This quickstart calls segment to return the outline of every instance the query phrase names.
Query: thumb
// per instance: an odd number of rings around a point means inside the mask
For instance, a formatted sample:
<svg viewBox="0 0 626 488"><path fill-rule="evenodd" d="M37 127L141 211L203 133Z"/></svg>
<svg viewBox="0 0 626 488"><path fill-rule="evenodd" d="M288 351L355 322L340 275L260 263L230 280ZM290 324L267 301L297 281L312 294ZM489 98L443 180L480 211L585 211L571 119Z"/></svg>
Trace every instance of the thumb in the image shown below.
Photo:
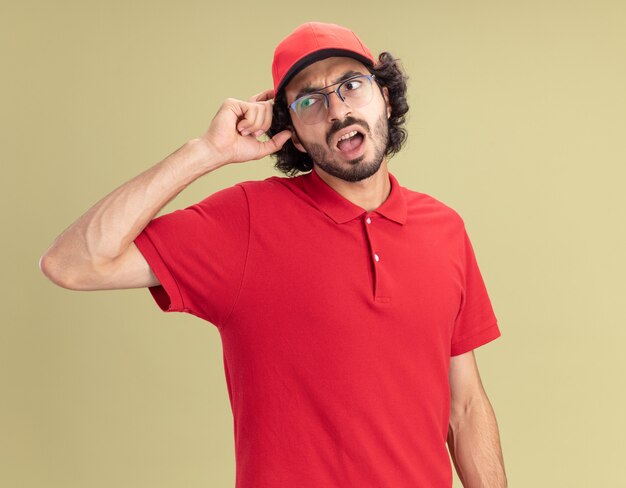
<svg viewBox="0 0 626 488"><path fill-rule="evenodd" d="M262 157L274 153L280 150L285 143L291 138L292 134L290 130L283 130L273 136L270 140L262 142L261 152L263 155L259 157Z"/></svg>

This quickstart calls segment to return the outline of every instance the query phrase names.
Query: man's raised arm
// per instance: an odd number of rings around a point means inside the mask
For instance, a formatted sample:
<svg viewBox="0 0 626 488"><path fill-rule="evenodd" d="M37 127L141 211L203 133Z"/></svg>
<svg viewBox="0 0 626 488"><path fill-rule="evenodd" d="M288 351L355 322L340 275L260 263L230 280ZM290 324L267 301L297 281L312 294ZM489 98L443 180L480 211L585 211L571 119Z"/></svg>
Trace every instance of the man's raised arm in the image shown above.
<svg viewBox="0 0 626 488"><path fill-rule="evenodd" d="M268 141L261 142L256 139L270 128L272 116L272 89L252 97L248 102L228 99L222 104L206 132L200 137L192 139L156 165L132 179L103 198L72 224L59 236L41 258L40 267L43 273L57 285L74 290L87 290L133 288L159 285L158 280L133 241L155 216L161 208L194 180L227 164L259 159L279 150L291 136L290 131L282 131Z"/></svg>

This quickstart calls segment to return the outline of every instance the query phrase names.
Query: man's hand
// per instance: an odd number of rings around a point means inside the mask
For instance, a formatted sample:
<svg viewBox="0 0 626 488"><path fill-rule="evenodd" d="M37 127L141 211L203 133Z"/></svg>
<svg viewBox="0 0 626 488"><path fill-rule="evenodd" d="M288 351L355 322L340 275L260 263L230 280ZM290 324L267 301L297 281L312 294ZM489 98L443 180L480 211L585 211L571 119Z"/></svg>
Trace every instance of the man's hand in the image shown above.
<svg viewBox="0 0 626 488"><path fill-rule="evenodd" d="M281 149L284 144L291 136L290 130L285 130L275 135L272 139L260 142L257 138L263 135L271 127L274 91L270 88L250 98L247 102L230 98L224 102L213 119L208 129L200 138L210 147L222 164L236 163L260 159Z"/></svg>

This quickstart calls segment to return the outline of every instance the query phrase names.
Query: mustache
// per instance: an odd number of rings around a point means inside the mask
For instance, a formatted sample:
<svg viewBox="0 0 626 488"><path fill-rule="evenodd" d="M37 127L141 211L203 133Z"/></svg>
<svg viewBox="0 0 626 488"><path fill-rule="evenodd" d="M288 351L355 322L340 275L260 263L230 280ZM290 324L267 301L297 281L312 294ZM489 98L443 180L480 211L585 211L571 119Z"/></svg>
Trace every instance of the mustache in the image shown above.
<svg viewBox="0 0 626 488"><path fill-rule="evenodd" d="M331 145L332 137L339 131L351 125L359 125L364 129L366 134L370 134L370 129L369 125L365 120L357 119L351 116L347 116L343 121L334 121L330 128L328 132L326 141L329 146Z"/></svg>

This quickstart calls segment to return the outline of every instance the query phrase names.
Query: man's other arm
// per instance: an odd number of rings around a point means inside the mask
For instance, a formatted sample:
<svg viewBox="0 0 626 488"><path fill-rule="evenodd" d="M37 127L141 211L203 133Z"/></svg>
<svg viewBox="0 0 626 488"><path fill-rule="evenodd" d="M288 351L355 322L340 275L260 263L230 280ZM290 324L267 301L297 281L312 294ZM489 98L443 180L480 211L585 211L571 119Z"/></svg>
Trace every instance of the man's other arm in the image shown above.
<svg viewBox="0 0 626 488"><path fill-rule="evenodd" d="M202 136L189 141L156 165L121 186L102 199L66 229L53 243L40 259L40 269L55 284L69 289L84 290L134 288L158 285L159 281L134 243L135 239L165 204L196 179L227 164L259 159L279 150L291 136L290 131L281 131L270 140L262 142L256 139L271 126L273 90L267 90L244 102L230 98L224 102L213 119L208 129Z"/></svg>
<svg viewBox="0 0 626 488"><path fill-rule="evenodd" d="M465 488L507 488L507 483L497 423L493 409L483 388L473 350L463 354L451 357L450 369L451 409L448 436L448 447L458 475Z"/></svg>

